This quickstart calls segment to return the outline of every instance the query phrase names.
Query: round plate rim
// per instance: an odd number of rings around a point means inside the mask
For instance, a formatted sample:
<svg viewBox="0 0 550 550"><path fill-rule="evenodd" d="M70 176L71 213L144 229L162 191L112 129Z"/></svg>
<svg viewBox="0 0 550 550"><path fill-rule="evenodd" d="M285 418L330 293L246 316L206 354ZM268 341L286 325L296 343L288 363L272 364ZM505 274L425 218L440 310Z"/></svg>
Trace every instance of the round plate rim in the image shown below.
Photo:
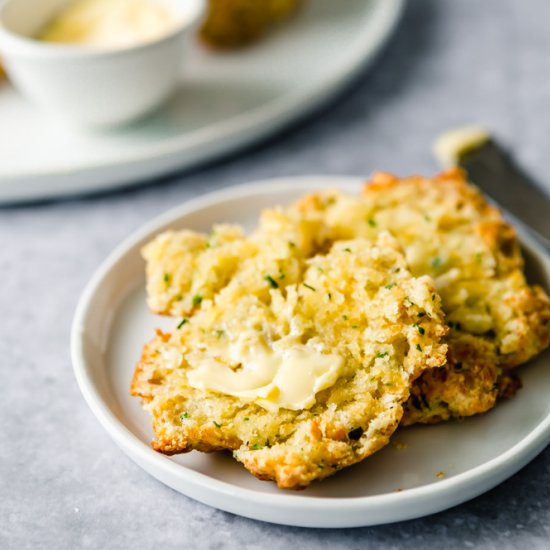
<svg viewBox="0 0 550 550"><path fill-rule="evenodd" d="M356 36L356 47L352 48L337 68L304 88L299 88L263 105L227 119L220 123L215 123L195 131L190 144L188 134L181 134L144 151L130 152L102 162L84 162L75 167L65 167L58 169L36 170L0 175L0 202L15 202L84 194L134 185L179 170L185 170L214 160L243 148L280 130L300 117L314 111L331 98L376 57L393 33L404 10L405 0L372 0L372 13L367 16L376 22L375 28ZM190 152L190 158L185 161L185 150ZM135 166L139 166L143 169L136 173ZM82 180L78 185L74 185L78 178ZM105 172L112 173L109 178Z"/></svg>
<svg viewBox="0 0 550 550"><path fill-rule="evenodd" d="M83 351L85 319L93 305L94 298L107 274L111 272L128 251L169 224L200 209L212 207L224 201L288 190L304 192L330 187L337 187L346 191L357 191L365 177L335 176L307 176L285 177L256 181L211 192L187 201L156 217L135 231L112 251L99 267L85 288L77 305L71 329L71 355L74 373L85 400L100 423L123 451L153 476L173 487L163 476L174 476L190 485L187 491L176 490L195 499L220 509L255 519L282 524L309 527L355 527L388 523L415 518L438 512L470 499L492 488L514 474L537 455L550 441L550 413L537 424L525 437L498 456L453 477L398 492L359 497L321 497L262 493L218 480L175 463L165 456L154 451L119 421L95 389L89 374ZM541 246L520 227L518 231L522 245L550 270L550 258ZM383 520L372 521L368 514L378 509L390 509L395 504L415 504L414 508ZM291 515L304 509L325 514L320 522L296 518L282 521L277 519L277 514ZM236 502L228 506L215 500L218 495L230 496ZM261 512L267 506L278 513L270 515ZM253 504L256 509L244 512L239 508ZM443 504L438 502L438 497L451 495ZM345 515L352 512L353 516L347 520ZM206 490L207 496L196 493Z"/></svg>

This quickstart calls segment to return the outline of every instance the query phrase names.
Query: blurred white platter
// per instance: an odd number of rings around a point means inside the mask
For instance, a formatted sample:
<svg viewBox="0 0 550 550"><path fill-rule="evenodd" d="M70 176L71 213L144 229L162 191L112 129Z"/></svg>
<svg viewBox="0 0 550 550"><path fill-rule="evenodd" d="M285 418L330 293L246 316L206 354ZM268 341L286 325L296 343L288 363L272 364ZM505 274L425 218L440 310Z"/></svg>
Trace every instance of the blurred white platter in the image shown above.
<svg viewBox="0 0 550 550"><path fill-rule="evenodd" d="M143 120L118 130L87 132L68 127L34 109L8 85L0 86L0 202L34 200L103 190L133 184L209 161L265 137L318 107L333 96L361 69L372 60L394 30L403 6L403 0L309 0L297 17L258 44L237 53L216 54L207 51L194 39L183 71L181 88L162 109Z"/></svg>
<svg viewBox="0 0 550 550"><path fill-rule="evenodd" d="M83 395L99 421L124 452L149 473L181 493L217 508L247 517L276 523L309 527L354 527L401 521L441 511L485 492L515 473L541 451L550 441L550 352L544 354L520 370L524 386L513 400L500 403L492 412L474 418L432 426L416 426L396 431L390 445L366 460L300 492L279 491L274 484L257 480L227 455L194 453L170 457L154 452L149 444L153 436L150 417L142 409L138 399L129 396L129 384L143 344L152 338L155 327L172 330L177 320L155 316L146 308L144 288L144 264L139 252L142 245L161 230L185 228L207 232L215 222L242 223L249 229L253 227L262 208L287 204L306 192L329 186L352 192L359 191L361 181L355 178L302 177L258 182L213 193L182 205L148 224L119 246L98 270L80 300L72 327L72 356L75 373ZM532 272L548 288L550 281L550 260L527 236L521 236Z"/></svg>

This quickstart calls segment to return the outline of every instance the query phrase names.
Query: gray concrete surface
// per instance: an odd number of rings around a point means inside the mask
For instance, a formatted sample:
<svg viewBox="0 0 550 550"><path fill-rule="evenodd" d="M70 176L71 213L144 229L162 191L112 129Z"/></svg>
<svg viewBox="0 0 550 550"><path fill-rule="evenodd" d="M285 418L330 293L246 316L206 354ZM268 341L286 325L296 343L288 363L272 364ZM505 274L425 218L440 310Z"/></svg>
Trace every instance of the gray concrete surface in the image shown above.
<svg viewBox="0 0 550 550"><path fill-rule="evenodd" d="M0 209L0 549L52 548L236 549L405 548L550 548L550 448L504 484L475 500L428 518L392 525L349 530L312 530L269 525L221 512L188 499L157 482L123 455L102 429L82 399L72 373L69 354L69 327L78 296L96 267L120 240L153 216L176 204L208 191L246 181L292 174L367 174L378 168L404 174L437 170L429 149L433 138L444 129L473 121L487 125L509 146L540 181L550 187L547 165L550 149L550 4L544 0L411 0L397 33L374 67L331 106L276 139L216 165L136 189L90 198Z"/></svg>

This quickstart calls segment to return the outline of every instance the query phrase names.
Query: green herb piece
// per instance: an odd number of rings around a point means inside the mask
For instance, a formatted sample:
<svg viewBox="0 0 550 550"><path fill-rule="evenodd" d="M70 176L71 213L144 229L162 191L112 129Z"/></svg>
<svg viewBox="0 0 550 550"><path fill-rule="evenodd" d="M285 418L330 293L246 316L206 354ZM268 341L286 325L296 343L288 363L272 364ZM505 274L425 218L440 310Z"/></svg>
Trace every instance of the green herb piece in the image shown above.
<svg viewBox="0 0 550 550"><path fill-rule="evenodd" d="M217 428L221 428L221 424L220 424L215 421L213 421L213 423Z"/></svg>
<svg viewBox="0 0 550 550"><path fill-rule="evenodd" d="M177 329L181 329L187 322L188 324L188 320L187 318L183 318L179 324L177 325Z"/></svg>
<svg viewBox="0 0 550 550"><path fill-rule="evenodd" d="M353 251L348 247L347 247L343 249L345 252L351 253Z"/></svg>
<svg viewBox="0 0 550 550"><path fill-rule="evenodd" d="M342 319L344 320L348 320L349 319L348 315L342 315Z"/></svg>
<svg viewBox="0 0 550 550"><path fill-rule="evenodd" d="M294 242L290 241L288 241L288 246L291 248L296 248L296 244Z"/></svg>
<svg viewBox="0 0 550 550"><path fill-rule="evenodd" d="M244 421L248 422L250 419L249 417L244 417Z"/></svg>
<svg viewBox="0 0 550 550"><path fill-rule="evenodd" d="M185 413L180 414L180 421L184 422L183 421L184 419L188 419L190 416L188 412L183 412Z"/></svg>
<svg viewBox="0 0 550 550"><path fill-rule="evenodd" d="M425 333L425 331L424 327L421 326L415 323L414 325L413 323L413 327L415 327L421 335L424 335Z"/></svg>
<svg viewBox="0 0 550 550"><path fill-rule="evenodd" d="M279 288L279 284L269 275L264 276L264 280L268 282L271 287L275 289Z"/></svg>
<svg viewBox="0 0 550 550"><path fill-rule="evenodd" d="M355 325L351 325L351 328L354 329L358 329L358 325L354 324Z"/></svg>
<svg viewBox="0 0 550 550"><path fill-rule="evenodd" d="M319 272L324 273L324 269L319 266L318 265L317 269Z"/></svg>
<svg viewBox="0 0 550 550"><path fill-rule="evenodd" d="M389 290L396 286L396 283L392 283L385 285L385 288Z"/></svg>
<svg viewBox="0 0 550 550"><path fill-rule="evenodd" d="M418 317L420 318L425 316L426 314L426 312L422 312L422 311L418 313Z"/></svg>
<svg viewBox="0 0 550 550"><path fill-rule="evenodd" d="M330 292L328 292L327 295L330 301L331 299L332 301L332 293Z"/></svg>
<svg viewBox="0 0 550 550"><path fill-rule="evenodd" d="M261 444L255 443L256 444L252 445L252 449L255 450L259 450L263 448L263 446Z"/></svg>
<svg viewBox="0 0 550 550"><path fill-rule="evenodd" d="M225 334L225 331L221 329L217 329L219 330L216 330L216 335L219 339L220 338Z"/></svg>
<svg viewBox="0 0 550 550"><path fill-rule="evenodd" d="M285 278L286 276L286 274L284 272L280 271L278 277L281 280Z"/></svg>
<svg viewBox="0 0 550 550"><path fill-rule="evenodd" d="M438 268L441 266L442 262L441 258L439 257L434 257L431 262L431 266L434 268Z"/></svg>
<svg viewBox="0 0 550 550"><path fill-rule="evenodd" d="M416 344L416 349L421 352L423 351L421 346L420 344Z"/></svg>
<svg viewBox="0 0 550 550"><path fill-rule="evenodd" d="M368 225L373 228L377 226L377 224L375 220L371 218L367 220Z"/></svg>
<svg viewBox="0 0 550 550"><path fill-rule="evenodd" d="M198 294L197 294L193 296L192 301L193 305L196 306L200 305L201 304L203 300L203 296Z"/></svg>
<svg viewBox="0 0 550 550"><path fill-rule="evenodd" d="M169 273L164 273L163 279L165 284L167 287L169 286L171 281L171 277Z"/></svg>
<svg viewBox="0 0 550 550"><path fill-rule="evenodd" d="M308 283L303 283L303 287L304 286L309 289L315 292L316 292L316 290L313 286L306 284Z"/></svg>
<svg viewBox="0 0 550 550"><path fill-rule="evenodd" d="M379 358L383 358L387 356L388 356L388 352L379 352L376 357Z"/></svg>

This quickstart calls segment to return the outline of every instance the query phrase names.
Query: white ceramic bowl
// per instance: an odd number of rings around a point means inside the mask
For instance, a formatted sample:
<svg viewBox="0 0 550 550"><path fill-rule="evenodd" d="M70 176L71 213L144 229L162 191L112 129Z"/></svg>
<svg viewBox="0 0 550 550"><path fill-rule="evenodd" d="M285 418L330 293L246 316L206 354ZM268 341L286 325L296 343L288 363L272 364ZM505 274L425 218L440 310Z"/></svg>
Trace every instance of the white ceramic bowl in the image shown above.
<svg viewBox="0 0 550 550"><path fill-rule="evenodd" d="M99 49L78 45L63 45L44 42L32 38L69 0L7 0L0 5L0 52L8 75L18 90L35 104L77 125L100 127L121 124L141 116L161 104L176 87L181 64L185 53L185 37L196 25L203 12L204 0L151 0L164 4L174 16L175 23L172 31L156 40L125 48L113 49Z"/></svg>

